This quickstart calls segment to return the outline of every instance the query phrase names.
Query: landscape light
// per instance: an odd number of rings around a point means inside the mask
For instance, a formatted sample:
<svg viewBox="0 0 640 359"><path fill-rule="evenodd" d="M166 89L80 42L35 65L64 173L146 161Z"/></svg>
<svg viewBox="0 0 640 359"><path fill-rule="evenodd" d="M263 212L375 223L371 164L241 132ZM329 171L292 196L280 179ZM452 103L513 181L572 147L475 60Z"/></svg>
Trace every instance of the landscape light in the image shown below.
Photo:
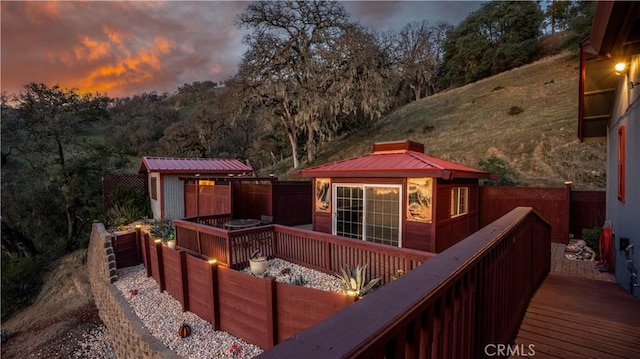
<svg viewBox="0 0 640 359"><path fill-rule="evenodd" d="M625 72L626 70L626 63L622 62L617 62L614 67L616 74L620 75L620 74Z"/></svg>
<svg viewBox="0 0 640 359"><path fill-rule="evenodd" d="M218 262L217 261L216 259L209 259L208 262L209 264L214 265Z"/></svg>

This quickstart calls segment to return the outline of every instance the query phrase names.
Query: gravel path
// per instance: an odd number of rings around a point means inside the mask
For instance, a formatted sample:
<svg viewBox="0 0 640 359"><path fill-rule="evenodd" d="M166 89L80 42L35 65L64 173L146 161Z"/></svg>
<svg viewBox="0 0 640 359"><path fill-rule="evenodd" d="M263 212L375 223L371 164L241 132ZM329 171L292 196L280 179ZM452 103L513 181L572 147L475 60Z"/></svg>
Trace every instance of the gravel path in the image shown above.
<svg viewBox="0 0 640 359"><path fill-rule="evenodd" d="M152 277L147 277L143 265L139 265L118 270L118 280L114 283L152 335L161 341L169 348L186 359L210 358L251 358L263 352L260 348L222 331L214 331L209 323L190 312L183 312L179 302L165 292L160 293L158 285ZM267 275L276 277L276 281L287 283L301 275L306 282L303 286L329 291L340 292L340 280L336 277L278 259L273 259L268 262ZM106 330L103 326L87 334L86 340L81 344L82 349L75 353L74 358L114 358L113 350L108 342ZM192 329L192 334L186 338L181 338L176 334L181 323L188 323ZM236 348L236 354L231 353L232 348ZM248 267L244 271L251 275Z"/></svg>

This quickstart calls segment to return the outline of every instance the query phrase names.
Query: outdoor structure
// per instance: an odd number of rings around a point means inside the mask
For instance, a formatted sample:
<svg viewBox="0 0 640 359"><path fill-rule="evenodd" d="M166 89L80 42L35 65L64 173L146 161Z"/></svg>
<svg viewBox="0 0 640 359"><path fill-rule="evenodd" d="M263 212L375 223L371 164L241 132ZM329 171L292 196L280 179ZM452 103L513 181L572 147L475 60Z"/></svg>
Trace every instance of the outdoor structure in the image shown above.
<svg viewBox="0 0 640 359"><path fill-rule="evenodd" d="M215 180L215 185L211 184L211 180L204 179L186 178L184 182L185 200L185 218L198 218L215 226L214 222L208 221L214 217L219 225L224 225L223 220L238 219L255 219L260 220L264 217L269 219L269 222L292 226L310 224L311 220L312 187L310 181L279 181L277 177L270 177L262 178L246 177L233 177Z"/></svg>
<svg viewBox="0 0 640 359"><path fill-rule="evenodd" d="M478 179L491 177L489 173L425 155L423 144L406 141L375 143L371 154L301 170L298 176L313 178L314 195L313 230L335 235L395 246L439 253L478 230L479 219L478 210Z"/></svg>
<svg viewBox="0 0 640 359"><path fill-rule="evenodd" d="M615 272L618 283L640 297L640 287L633 287L639 284L640 251L640 142L640 2L607 2L598 2L590 37L582 43L581 50L580 98L578 136L582 141L592 137L607 137L607 181L606 216L612 223L614 235Z"/></svg>
<svg viewBox="0 0 640 359"><path fill-rule="evenodd" d="M210 186L210 191L214 191L213 186L220 185L227 185L215 191L229 191L227 177L237 175L245 175L253 173L253 169L239 161L234 159L181 158L149 157L144 156L142 160L137 173L147 173L147 183L154 219L172 219L185 217L184 191L185 183L197 181L203 188Z"/></svg>

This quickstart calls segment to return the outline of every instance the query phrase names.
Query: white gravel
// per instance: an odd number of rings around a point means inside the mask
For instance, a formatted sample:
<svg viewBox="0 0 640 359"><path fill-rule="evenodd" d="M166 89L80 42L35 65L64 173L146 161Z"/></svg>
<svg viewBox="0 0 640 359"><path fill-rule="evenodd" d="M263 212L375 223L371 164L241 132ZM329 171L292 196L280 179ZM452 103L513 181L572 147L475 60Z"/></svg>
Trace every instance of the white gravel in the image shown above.
<svg viewBox="0 0 640 359"><path fill-rule="evenodd" d="M143 264L118 270L118 279L114 284L123 295L151 334L180 356L187 359L208 358L251 358L261 353L262 349L246 342L223 331L214 331L209 323L190 312L183 312L179 302L165 292L160 293L158 285L152 277L147 277ZM340 292L340 280L336 277L278 259L273 259L268 261L267 275L276 277L277 282L287 282L301 274L307 283L303 286L329 291ZM113 350L108 342L106 328L102 327L87 334L87 340L81 344L81 349L75 353L74 358L114 358ZM193 330L188 338L180 338L177 334L178 329L183 322L189 324ZM231 352L232 348L238 348L235 355ZM244 271L251 274L247 267Z"/></svg>
<svg viewBox="0 0 640 359"><path fill-rule="evenodd" d="M83 340L78 343L80 347L73 354L73 358L80 359L80 358L103 359L115 359L115 353L109 341L109 336L105 325L101 325L83 334Z"/></svg>

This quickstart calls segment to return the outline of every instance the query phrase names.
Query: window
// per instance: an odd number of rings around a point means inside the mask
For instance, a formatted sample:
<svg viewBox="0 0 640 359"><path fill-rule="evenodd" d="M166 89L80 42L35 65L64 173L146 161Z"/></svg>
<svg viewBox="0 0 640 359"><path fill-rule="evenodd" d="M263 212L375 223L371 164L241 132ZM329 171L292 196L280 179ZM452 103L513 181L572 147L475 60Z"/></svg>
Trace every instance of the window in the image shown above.
<svg viewBox="0 0 640 359"><path fill-rule="evenodd" d="M625 202L626 180L626 175L625 177L626 169L626 131L625 126L621 126L618 132L618 200L624 203Z"/></svg>
<svg viewBox="0 0 640 359"><path fill-rule="evenodd" d="M401 246L400 239L400 222L401 186L371 185L334 185L335 200L333 229L335 235L395 246Z"/></svg>
<svg viewBox="0 0 640 359"><path fill-rule="evenodd" d="M151 197L153 200L157 200L157 177L151 177Z"/></svg>
<svg viewBox="0 0 640 359"><path fill-rule="evenodd" d="M453 187L451 194L451 217L454 217L466 214L468 211L468 187Z"/></svg>

